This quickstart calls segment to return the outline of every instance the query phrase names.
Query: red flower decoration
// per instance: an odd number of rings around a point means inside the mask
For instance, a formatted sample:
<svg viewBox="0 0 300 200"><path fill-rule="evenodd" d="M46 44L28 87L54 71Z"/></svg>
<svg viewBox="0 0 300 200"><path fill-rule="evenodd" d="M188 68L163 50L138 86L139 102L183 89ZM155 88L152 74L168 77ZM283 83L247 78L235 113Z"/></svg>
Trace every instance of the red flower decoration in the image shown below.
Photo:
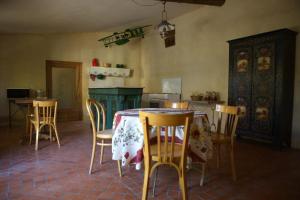
<svg viewBox="0 0 300 200"><path fill-rule="evenodd" d="M127 160L129 156L129 152L126 152L126 154L124 156Z"/></svg>
<svg viewBox="0 0 300 200"><path fill-rule="evenodd" d="M119 123L120 123L122 116L120 115L116 115L115 118L115 128L114 126L115 130L117 128Z"/></svg>
<svg viewBox="0 0 300 200"><path fill-rule="evenodd" d="M143 149L141 149L137 151L136 161L137 160L138 161L142 161L143 157Z"/></svg>

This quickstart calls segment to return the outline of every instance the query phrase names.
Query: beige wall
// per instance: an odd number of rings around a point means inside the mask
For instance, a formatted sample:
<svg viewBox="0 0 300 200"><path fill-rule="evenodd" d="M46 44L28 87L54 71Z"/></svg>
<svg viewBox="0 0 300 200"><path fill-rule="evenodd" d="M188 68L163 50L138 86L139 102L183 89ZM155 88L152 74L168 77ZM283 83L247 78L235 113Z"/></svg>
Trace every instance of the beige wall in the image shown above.
<svg viewBox="0 0 300 200"><path fill-rule="evenodd" d="M136 40L131 42L126 45L110 48L105 48L103 44L96 40L111 33L78 33L76 34L57 34L39 35L35 34L5 35L0 35L0 119L8 115L8 105L6 97L6 88L18 88L45 89L46 84L45 81L45 60L74 61L83 63L82 77L83 89L83 100L87 99L88 87L89 69L93 58L97 58L106 62L112 63L113 66L118 63L122 63L126 65L134 71L133 76L125 79L125 86L140 86L140 80L139 76L140 70L140 42ZM87 110L83 107L84 113Z"/></svg>
<svg viewBox="0 0 300 200"><path fill-rule="evenodd" d="M45 62L44 58L45 52L45 38L38 35L33 36L29 35L24 36L18 35L0 35L0 114L1 124L5 123L7 122L8 104L6 96L6 88L32 88L36 89L45 88Z"/></svg>
<svg viewBox="0 0 300 200"><path fill-rule="evenodd" d="M187 100L193 91L202 92L213 90L220 91L222 100L227 100L228 80L228 44L225 42L228 40L273 30L283 28L288 28L300 32L300 0L242 0L226 0L224 7L203 7L199 9L172 20L171 21L176 24L176 46L168 48L164 48L163 43L157 32L153 32L142 40L141 51L141 61L142 71L141 84L145 87L145 91L154 92L160 91L160 84L161 78L170 77L182 77L182 89L184 98ZM300 36L298 36L297 41L295 89L294 106L294 117L292 143L294 147L300 148L300 123L299 125L300 117L300 84Z"/></svg>

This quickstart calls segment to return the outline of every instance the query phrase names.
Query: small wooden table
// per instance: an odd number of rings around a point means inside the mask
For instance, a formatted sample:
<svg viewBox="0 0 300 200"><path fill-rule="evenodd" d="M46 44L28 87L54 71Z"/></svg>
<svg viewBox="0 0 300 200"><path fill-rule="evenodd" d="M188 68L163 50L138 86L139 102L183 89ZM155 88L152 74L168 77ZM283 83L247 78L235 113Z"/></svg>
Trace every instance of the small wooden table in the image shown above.
<svg viewBox="0 0 300 200"><path fill-rule="evenodd" d="M212 123L210 125L210 130L212 131L216 131L217 128L216 127L214 115L215 113L215 108L217 104L223 104L226 102L224 101L193 101L187 100L189 103L189 108L192 109L197 110L197 107L202 106L206 107L210 107L210 109L212 112L212 116L211 121Z"/></svg>

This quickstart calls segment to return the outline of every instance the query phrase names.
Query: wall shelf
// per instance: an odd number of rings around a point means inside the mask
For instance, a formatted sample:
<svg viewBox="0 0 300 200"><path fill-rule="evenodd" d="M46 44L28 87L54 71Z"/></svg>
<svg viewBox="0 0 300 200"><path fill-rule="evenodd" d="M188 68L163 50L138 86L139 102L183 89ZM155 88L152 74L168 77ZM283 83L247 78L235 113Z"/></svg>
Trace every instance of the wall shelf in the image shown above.
<svg viewBox="0 0 300 200"><path fill-rule="evenodd" d="M105 67L91 67L90 70L90 74L96 74L94 75L102 74L106 76L121 77L129 77L130 75L130 69L121 68Z"/></svg>

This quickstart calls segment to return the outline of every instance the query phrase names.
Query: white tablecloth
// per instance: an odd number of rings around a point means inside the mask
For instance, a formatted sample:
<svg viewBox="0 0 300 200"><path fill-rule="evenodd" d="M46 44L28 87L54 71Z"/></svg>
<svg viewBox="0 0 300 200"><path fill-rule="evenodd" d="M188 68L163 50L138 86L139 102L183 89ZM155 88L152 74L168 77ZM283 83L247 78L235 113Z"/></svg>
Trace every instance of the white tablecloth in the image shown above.
<svg viewBox="0 0 300 200"><path fill-rule="evenodd" d="M144 108L140 109L132 109L123 111L119 111L115 113L113 124L114 135L112 141L112 160L122 160L122 166L131 163L137 163L136 168L140 169L141 163L143 159L143 142L144 142L142 125L139 119L139 111L143 111L159 113L178 113L191 112L191 110L184 110L165 108ZM207 115L198 111L194 111L194 121L192 125L190 138L189 143L189 149L191 154L199 158L204 162L208 159L212 157L212 144L211 139L206 130L208 124ZM176 134L176 139L181 140L182 138L183 130L177 127Z"/></svg>

